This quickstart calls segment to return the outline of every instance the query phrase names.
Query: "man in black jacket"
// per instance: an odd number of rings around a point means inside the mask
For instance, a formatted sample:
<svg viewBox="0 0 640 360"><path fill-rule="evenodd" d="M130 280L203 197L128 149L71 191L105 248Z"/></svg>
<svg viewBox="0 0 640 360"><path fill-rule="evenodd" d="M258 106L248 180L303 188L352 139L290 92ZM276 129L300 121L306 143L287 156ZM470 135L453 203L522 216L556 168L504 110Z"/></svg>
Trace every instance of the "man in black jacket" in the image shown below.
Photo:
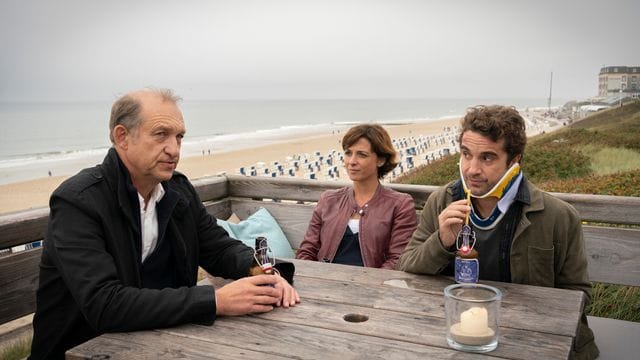
<svg viewBox="0 0 640 360"><path fill-rule="evenodd" d="M230 237L206 211L187 177L175 171L185 130L182 114L177 105L178 98L170 90L143 90L124 95L113 104L110 123L110 137L113 144L102 164L82 171L62 184L52 195L50 201L50 219L41 260L31 359L63 358L66 350L103 333L149 329L193 322L212 325L217 315L239 315L270 311L275 306L292 307L300 300L297 293L282 277L261 274L254 260L253 249ZM215 275L238 280L216 290L210 286L196 286L198 265Z"/></svg>

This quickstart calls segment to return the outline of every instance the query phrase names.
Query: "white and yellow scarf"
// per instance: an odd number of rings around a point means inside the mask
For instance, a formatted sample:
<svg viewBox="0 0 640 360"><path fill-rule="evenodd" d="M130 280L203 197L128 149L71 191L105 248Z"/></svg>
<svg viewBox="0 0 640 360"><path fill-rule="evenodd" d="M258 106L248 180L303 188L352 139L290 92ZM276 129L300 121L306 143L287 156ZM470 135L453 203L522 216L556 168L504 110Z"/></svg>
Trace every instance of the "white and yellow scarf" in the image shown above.
<svg viewBox="0 0 640 360"><path fill-rule="evenodd" d="M522 179L522 175L520 165L516 162L509 168L495 186L486 193L482 195L473 195L466 184L462 173L461 164L459 164L460 177L463 189L465 193L468 203L472 209L470 214L464 222L468 224L470 218L474 226L480 229L485 230L492 229L498 224L513 202ZM487 198L491 196L495 197L499 200L497 205L489 216L483 219L476 214L471 201L471 197L481 199Z"/></svg>

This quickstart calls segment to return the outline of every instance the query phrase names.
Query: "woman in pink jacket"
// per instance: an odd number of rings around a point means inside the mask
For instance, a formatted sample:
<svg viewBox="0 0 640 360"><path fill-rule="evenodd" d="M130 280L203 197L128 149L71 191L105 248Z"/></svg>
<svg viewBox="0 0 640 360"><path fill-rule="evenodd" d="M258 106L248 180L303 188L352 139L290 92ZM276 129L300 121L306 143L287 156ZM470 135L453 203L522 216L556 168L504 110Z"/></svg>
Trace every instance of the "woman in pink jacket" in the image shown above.
<svg viewBox="0 0 640 360"><path fill-rule="evenodd" d="M339 189L326 191L321 195L304 238L297 253L297 258L361 266L393 269L417 225L417 219L412 196L381 186L380 179L398 165L397 155L387 131L378 124L364 124L350 128L343 138L344 164L347 173L352 182L352 186Z"/></svg>

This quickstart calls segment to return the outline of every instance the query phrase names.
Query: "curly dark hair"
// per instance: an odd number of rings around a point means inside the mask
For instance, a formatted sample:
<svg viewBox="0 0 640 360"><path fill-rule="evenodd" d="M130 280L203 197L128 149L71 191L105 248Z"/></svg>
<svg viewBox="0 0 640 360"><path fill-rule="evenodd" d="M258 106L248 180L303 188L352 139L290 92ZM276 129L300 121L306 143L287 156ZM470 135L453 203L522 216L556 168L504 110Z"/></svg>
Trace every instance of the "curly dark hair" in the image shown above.
<svg viewBox="0 0 640 360"><path fill-rule="evenodd" d="M397 160L397 152L394 148L390 137L388 133L381 125L375 124L362 124L350 128L344 136L342 140L342 147L345 151L354 144L361 138L367 139L371 144L373 152L375 152L378 157L385 159L384 164L380 167L377 168L378 179L383 177L397 166L399 162Z"/></svg>
<svg viewBox="0 0 640 360"><path fill-rule="evenodd" d="M516 156L524 154L525 145L527 141L525 125L525 121L515 108L511 106L491 105L487 106L482 105L468 108L465 116L461 121L461 132L459 138L461 144L463 134L467 131L473 131L496 142L504 138L504 148L508 155L507 164L511 162Z"/></svg>

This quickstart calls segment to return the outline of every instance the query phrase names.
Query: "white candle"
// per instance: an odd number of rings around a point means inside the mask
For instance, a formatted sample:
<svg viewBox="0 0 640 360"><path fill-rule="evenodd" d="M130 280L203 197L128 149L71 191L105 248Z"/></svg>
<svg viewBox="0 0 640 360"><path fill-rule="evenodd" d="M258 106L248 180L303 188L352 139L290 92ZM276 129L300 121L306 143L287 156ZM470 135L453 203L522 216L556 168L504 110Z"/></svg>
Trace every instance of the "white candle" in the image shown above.
<svg viewBox="0 0 640 360"><path fill-rule="evenodd" d="M484 335L488 330L488 314L486 308L482 307L473 307L468 310L461 313L461 317L460 330L465 333L469 335L476 336Z"/></svg>

